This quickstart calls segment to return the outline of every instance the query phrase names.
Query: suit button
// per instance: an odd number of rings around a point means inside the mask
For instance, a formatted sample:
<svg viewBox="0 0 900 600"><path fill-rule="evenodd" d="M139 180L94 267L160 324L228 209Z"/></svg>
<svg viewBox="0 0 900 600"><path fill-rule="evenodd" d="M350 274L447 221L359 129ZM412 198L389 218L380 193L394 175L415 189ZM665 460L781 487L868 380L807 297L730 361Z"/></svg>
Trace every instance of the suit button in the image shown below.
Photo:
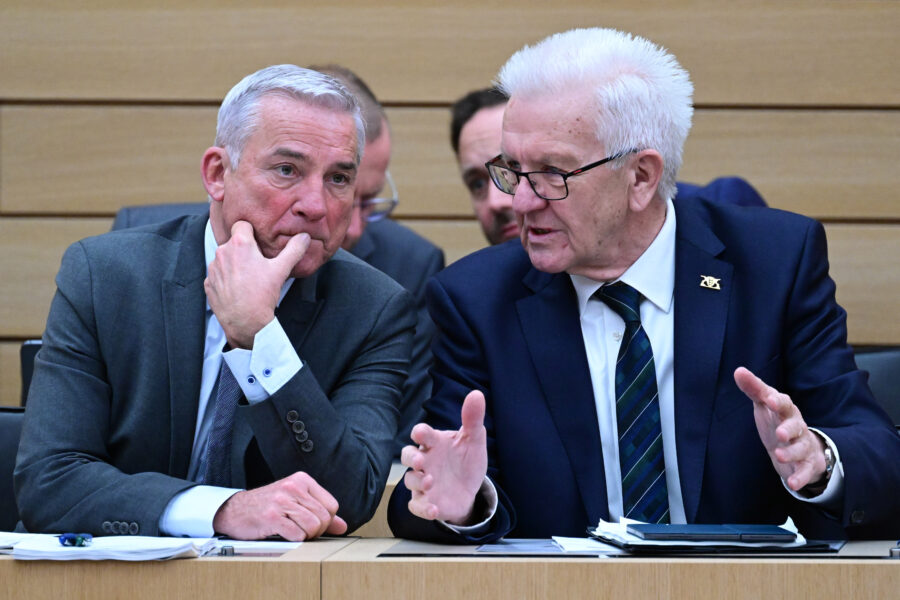
<svg viewBox="0 0 900 600"><path fill-rule="evenodd" d="M298 434L304 432L305 430L305 423L299 420L297 420L292 423L292 428L293 432Z"/></svg>
<svg viewBox="0 0 900 600"><path fill-rule="evenodd" d="M292 423L296 422L299 418L299 416L298 412L294 410L291 410L287 412L286 417L287 422Z"/></svg>
<svg viewBox="0 0 900 600"><path fill-rule="evenodd" d="M308 453L312 451L314 446L313 441L307 439L307 440L302 443L301 446L301 450Z"/></svg>
<svg viewBox="0 0 900 600"><path fill-rule="evenodd" d="M112 523L109 521L103 521L101 527L102 531L107 534L112 532Z"/></svg>
<svg viewBox="0 0 900 600"><path fill-rule="evenodd" d="M297 442L303 443L307 441L309 436L309 435L307 431L301 431L295 435L295 438Z"/></svg>
<svg viewBox="0 0 900 600"><path fill-rule="evenodd" d="M865 520L865 512L862 510L853 510L850 516L850 520L852 524L862 524Z"/></svg>
<svg viewBox="0 0 900 600"><path fill-rule="evenodd" d="M129 525L128 529L128 533L131 535L137 535L139 531L139 525L135 522L131 522Z"/></svg>

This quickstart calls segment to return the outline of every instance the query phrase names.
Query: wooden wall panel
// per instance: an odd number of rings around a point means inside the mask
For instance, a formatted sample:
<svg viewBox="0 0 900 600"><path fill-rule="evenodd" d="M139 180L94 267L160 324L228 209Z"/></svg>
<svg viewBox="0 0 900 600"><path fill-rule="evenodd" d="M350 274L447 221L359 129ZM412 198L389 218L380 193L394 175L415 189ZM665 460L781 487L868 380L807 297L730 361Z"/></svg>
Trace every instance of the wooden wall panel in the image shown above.
<svg viewBox="0 0 900 600"><path fill-rule="evenodd" d="M106 218L92 219L69 219L47 218L36 219L2 218L0 222L0 295L0 338L22 338L39 337L43 331L55 287L54 281L65 247L84 237L101 233L109 229L112 220Z"/></svg>
<svg viewBox="0 0 900 600"><path fill-rule="evenodd" d="M848 337L852 344L900 344L900 320L896 317L900 304L900 270L897 265L900 254L900 225L887 226L834 224L826 226L829 245L830 272L837 285L837 300L848 312Z"/></svg>
<svg viewBox="0 0 900 600"><path fill-rule="evenodd" d="M0 405L20 406L21 382L19 351L21 344L20 342L5 342L0 342Z"/></svg>
<svg viewBox="0 0 900 600"><path fill-rule="evenodd" d="M215 135L215 107L23 106L0 107L0 210L7 214L113 214L121 205L205 200L199 174L200 157ZM900 111L697 110L694 129L687 142L681 180L705 182L717 176L739 174L754 184L772 206L823 218L900 219L900 169L895 168L900 151ZM397 215L471 217L471 208L449 142L449 112L446 108L389 108L394 138L394 154L391 167L401 197Z"/></svg>
<svg viewBox="0 0 900 600"><path fill-rule="evenodd" d="M680 176L681 180L704 182L718 176L731 174L740 175L752 183L772 206L820 218L900 218L900 171L896 167L900 151L900 111L701 110L696 113L694 126L686 144L683 167Z"/></svg>
<svg viewBox="0 0 900 600"><path fill-rule="evenodd" d="M216 111L210 108L178 107L58 106L7 106L0 108L0 175L0 207L4 213L48 214L114 214L122 205L172 202L204 201L206 197L200 177L201 158L204 150L214 142Z"/></svg>
<svg viewBox="0 0 900 600"><path fill-rule="evenodd" d="M551 4L538 0L490 2L470 0L442 3L351 1L347 2L263 0L250 7L244 2L139 2L89 1L77 5L61 0L37 3L22 0L8 0L0 12L0 45L5 51L0 65L0 97L28 99L80 98L217 100L243 75L268 64L338 62L358 70L386 101L445 102L488 82L513 51L553 33L574 27L600 25L634 31L670 48L694 76L699 103L764 104L886 105L900 102L900 89L894 71L897 63L900 8L896 2L871 0L849 2L795 1L649 0L638 5L626 0L610 0L599 5L591 0L571 0Z"/></svg>

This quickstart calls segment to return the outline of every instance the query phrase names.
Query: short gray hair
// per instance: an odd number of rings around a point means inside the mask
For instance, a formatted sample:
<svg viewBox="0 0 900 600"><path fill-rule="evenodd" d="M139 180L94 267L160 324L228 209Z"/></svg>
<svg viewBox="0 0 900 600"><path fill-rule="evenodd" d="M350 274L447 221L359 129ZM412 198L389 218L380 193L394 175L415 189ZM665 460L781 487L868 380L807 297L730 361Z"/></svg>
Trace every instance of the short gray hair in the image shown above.
<svg viewBox="0 0 900 600"><path fill-rule="evenodd" d="M353 115L357 136L356 163L361 160L365 142L365 127L358 103L353 95L337 79L321 73L289 64L281 64L267 67L247 76L232 88L225 97L218 112L215 146L225 148L233 169L237 167L245 143L257 125L259 103L265 95L283 95L319 107Z"/></svg>
<svg viewBox="0 0 900 600"><path fill-rule="evenodd" d="M657 150L664 159L664 170L658 187L663 198L674 198L677 174L681 164L684 143L691 126L693 86L686 70L663 48L643 38L612 29L592 28L571 30L553 35L532 46L526 46L514 54L502 68L497 78L498 87L509 96L530 97L570 94L574 91L592 92L596 103L596 134L608 155L651 148ZM614 167L622 166L623 160L612 162Z"/></svg>

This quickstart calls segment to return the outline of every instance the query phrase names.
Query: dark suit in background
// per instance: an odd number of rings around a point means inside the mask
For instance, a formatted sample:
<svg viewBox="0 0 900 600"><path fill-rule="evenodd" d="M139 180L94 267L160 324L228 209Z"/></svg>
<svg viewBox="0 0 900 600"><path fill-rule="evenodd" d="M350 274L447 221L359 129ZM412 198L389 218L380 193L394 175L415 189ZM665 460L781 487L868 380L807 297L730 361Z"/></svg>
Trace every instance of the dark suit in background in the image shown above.
<svg viewBox="0 0 900 600"><path fill-rule="evenodd" d="M681 195L675 202L677 226L674 308L675 431L682 497L688 523L783 522L791 514L807 536L863 535L880 537L900 534L900 437L865 385L865 374L857 370L846 340L846 313L835 303L822 226L808 218L773 210L749 210ZM476 537L457 535L435 522L412 517L406 507L410 494L401 481L390 500L389 523L396 536L446 542L470 542L509 537L585 536L585 528L608 516L605 480L595 404L574 288L568 275L537 272L517 240L465 257L437 276L429 288L429 307L439 332L435 346L434 395L427 405L427 423L438 429L458 430L462 400L471 389L483 390L487 401L488 474L498 487L500 505L488 533ZM774 470L754 424L753 402L736 387L732 373L743 364L767 383L790 395L811 427L818 427L836 443L845 470L843 508L831 521L790 495ZM699 287L702 275L721 278L721 292Z"/></svg>
<svg viewBox="0 0 900 600"><path fill-rule="evenodd" d="M369 223L351 253L383 272L399 283L412 294L416 308L416 330L413 340L413 348L408 380L404 385L398 433L395 439L394 454L398 458L403 446L410 443L409 434L412 427L423 419L424 414L423 405L431 391L431 382L428 372L432 361L431 344L434 333L434 325L428 313L425 298L426 284L430 278L444 268L444 255L441 249L408 228L389 219Z"/></svg>
<svg viewBox="0 0 900 600"><path fill-rule="evenodd" d="M142 228L114 232L75 243L65 254L33 379L15 477L22 520L28 530L109 533L109 522L125 523L123 533L157 535L160 516L173 496L195 484L186 480L195 432L205 336L204 233L207 219L197 215ZM305 366L277 392L258 404L238 406L232 446L232 483L237 487L262 485L305 470L340 503L339 515L354 529L370 518L376 507L390 466L400 394L408 363L414 316L408 294L396 283L350 255L340 251L311 277L295 281L275 313Z"/></svg>

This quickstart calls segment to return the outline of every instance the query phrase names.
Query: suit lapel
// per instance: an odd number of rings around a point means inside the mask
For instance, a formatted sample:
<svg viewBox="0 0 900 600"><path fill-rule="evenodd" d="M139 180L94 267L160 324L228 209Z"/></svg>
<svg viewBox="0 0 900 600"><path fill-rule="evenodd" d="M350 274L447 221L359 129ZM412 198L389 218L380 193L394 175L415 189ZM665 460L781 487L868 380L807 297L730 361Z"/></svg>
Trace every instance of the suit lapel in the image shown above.
<svg viewBox="0 0 900 600"><path fill-rule="evenodd" d="M599 517L608 518L608 507L598 425L591 380L584 348L575 292L566 274L551 275L531 269L523 282L536 293L517 301L517 310L527 346L557 431L572 467L587 514L592 523Z"/></svg>
<svg viewBox="0 0 900 600"><path fill-rule="evenodd" d="M203 354L205 340L205 293L203 285L206 274L203 243L206 220L205 216L188 220L171 278L163 281L161 290L168 360L171 426L170 459L169 472L177 477L186 478L194 439L201 379Z"/></svg>
<svg viewBox="0 0 900 600"><path fill-rule="evenodd" d="M693 210L688 209L676 202L677 227L675 280L674 365L674 384L676 445L683 503L688 522L693 522L699 505L710 424L712 418L733 278L732 264L717 258L725 247ZM704 277L717 278L720 289L700 286ZM706 285L716 285L708 279Z"/></svg>

